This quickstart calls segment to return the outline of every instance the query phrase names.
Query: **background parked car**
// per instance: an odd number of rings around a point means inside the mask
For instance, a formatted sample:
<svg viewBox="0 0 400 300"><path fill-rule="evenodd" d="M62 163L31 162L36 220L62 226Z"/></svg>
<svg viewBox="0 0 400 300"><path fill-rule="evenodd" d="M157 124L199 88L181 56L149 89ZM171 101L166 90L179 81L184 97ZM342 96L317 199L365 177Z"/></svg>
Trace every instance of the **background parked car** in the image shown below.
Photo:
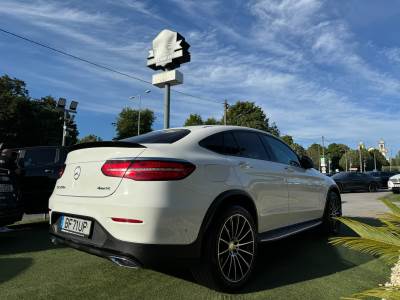
<svg viewBox="0 0 400 300"><path fill-rule="evenodd" d="M399 194L400 192L400 173L389 178L388 184L388 188L392 190L394 192L392 193Z"/></svg>
<svg viewBox="0 0 400 300"><path fill-rule="evenodd" d="M15 185L15 182L8 169L0 168L0 227L11 224L18 221L22 220L23 210L22 203L18 196L18 192Z"/></svg>
<svg viewBox="0 0 400 300"><path fill-rule="evenodd" d="M21 197L24 203L24 209L25 213L48 213L48 200L54 188L60 173L63 169L67 153L67 148L54 146L41 146L39 147L32 147L19 149L17 176Z"/></svg>
<svg viewBox="0 0 400 300"><path fill-rule="evenodd" d="M380 187L383 188L388 188L388 182L389 178L397 173L398 172L394 172L376 171L369 171L365 173L376 178L380 183Z"/></svg>
<svg viewBox="0 0 400 300"><path fill-rule="evenodd" d="M356 191L365 190L371 192L376 192L380 185L380 179L374 177L364 173L352 172L341 172L332 176L331 178L334 179L339 188L341 192L350 191Z"/></svg>

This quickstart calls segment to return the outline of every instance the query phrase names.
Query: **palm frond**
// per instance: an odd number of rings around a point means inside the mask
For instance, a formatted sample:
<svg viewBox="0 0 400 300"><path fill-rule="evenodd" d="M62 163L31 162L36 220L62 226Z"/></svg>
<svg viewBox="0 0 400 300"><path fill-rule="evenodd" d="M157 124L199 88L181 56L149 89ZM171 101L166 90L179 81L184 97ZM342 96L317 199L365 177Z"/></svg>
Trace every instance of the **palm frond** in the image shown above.
<svg viewBox="0 0 400 300"><path fill-rule="evenodd" d="M380 221L388 221L396 225L400 225L400 216L397 215L389 212L385 213L379 214L379 217L378 217Z"/></svg>
<svg viewBox="0 0 400 300"><path fill-rule="evenodd" d="M376 298L390 300L400 300L400 287L379 287L354 294L349 298L341 298L344 299L355 299Z"/></svg>
<svg viewBox="0 0 400 300"><path fill-rule="evenodd" d="M400 217L400 207L393 203L393 202L386 198L381 198L380 200L389 208L393 215L396 215L399 219Z"/></svg>
<svg viewBox="0 0 400 300"><path fill-rule="evenodd" d="M400 240L397 235L393 233L391 229L385 226L377 227L371 226L358 221L343 217L338 218L338 220L346 225L359 235L362 238L369 240L380 242L391 245L400 247Z"/></svg>
<svg viewBox="0 0 400 300"><path fill-rule="evenodd" d="M347 248L365 253L371 255L378 256L390 264L396 263L399 259L400 247L382 242L367 239L358 237L338 237L330 239L330 243L336 246L341 245Z"/></svg>

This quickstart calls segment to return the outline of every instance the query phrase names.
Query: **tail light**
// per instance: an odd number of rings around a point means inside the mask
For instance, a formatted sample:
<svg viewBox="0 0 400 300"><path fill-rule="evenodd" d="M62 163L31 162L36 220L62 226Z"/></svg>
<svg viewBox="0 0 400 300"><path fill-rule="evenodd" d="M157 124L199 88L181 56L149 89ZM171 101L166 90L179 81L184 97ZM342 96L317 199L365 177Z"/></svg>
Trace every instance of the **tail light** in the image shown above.
<svg viewBox="0 0 400 300"><path fill-rule="evenodd" d="M58 178L61 178L64 172L66 165L65 164L59 169Z"/></svg>
<svg viewBox="0 0 400 300"><path fill-rule="evenodd" d="M121 177L139 181L158 181L179 180L187 177L195 170L195 166L189 162L181 161L155 160L138 160L134 161L114 160L108 160L101 168L103 174L107 176L116 177Z"/></svg>

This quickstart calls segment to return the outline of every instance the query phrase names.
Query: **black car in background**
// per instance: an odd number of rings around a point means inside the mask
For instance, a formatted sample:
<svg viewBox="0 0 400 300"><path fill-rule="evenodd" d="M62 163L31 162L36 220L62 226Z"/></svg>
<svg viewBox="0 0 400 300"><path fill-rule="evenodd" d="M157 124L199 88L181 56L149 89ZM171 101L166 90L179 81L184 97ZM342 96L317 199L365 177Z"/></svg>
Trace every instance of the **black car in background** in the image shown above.
<svg viewBox="0 0 400 300"><path fill-rule="evenodd" d="M48 201L52 193L60 173L63 169L68 149L64 147L50 146L41 146L37 147L20 148L17 161L17 170L16 170L19 189L24 206L24 211L29 214L36 213L48 213Z"/></svg>
<svg viewBox="0 0 400 300"><path fill-rule="evenodd" d="M23 208L21 200L18 196L18 191L16 187L15 181L11 173L8 169L0 168L0 227L14 223L21 220L23 215Z"/></svg>
<svg viewBox="0 0 400 300"><path fill-rule="evenodd" d="M398 174L398 172L394 172L376 171L369 171L365 173L373 177L380 181L380 187L384 188L388 188L388 182L389 178L397 174Z"/></svg>
<svg viewBox="0 0 400 300"><path fill-rule="evenodd" d="M376 192L380 186L380 180L370 175L365 173L351 172L341 172L336 174L331 177L335 181L339 188L341 192L352 191L359 191L364 190L362 191Z"/></svg>

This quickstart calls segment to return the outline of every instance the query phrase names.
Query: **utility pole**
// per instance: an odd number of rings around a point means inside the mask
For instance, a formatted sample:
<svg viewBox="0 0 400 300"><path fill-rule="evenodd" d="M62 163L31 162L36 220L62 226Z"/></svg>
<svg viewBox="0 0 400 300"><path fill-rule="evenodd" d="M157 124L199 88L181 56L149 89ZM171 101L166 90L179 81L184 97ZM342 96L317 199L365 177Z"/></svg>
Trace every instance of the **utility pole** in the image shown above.
<svg viewBox="0 0 400 300"><path fill-rule="evenodd" d="M345 150L345 154L346 168L346 173L348 170L348 161L347 154L347 150Z"/></svg>
<svg viewBox="0 0 400 300"><path fill-rule="evenodd" d="M226 127L227 123L227 116L228 104L226 98L224 101L224 124Z"/></svg>
<svg viewBox="0 0 400 300"><path fill-rule="evenodd" d="M322 136L322 155L323 159L322 172L323 173L325 174L326 172L326 168L325 153L325 149L323 148L325 148L324 144L325 146L324 136Z"/></svg>
<svg viewBox="0 0 400 300"><path fill-rule="evenodd" d="M67 127L66 123L67 115L67 110L65 109L64 110L63 123L63 127L62 144L63 148L66 144Z"/></svg>
<svg viewBox="0 0 400 300"><path fill-rule="evenodd" d="M359 145L359 158L360 172L362 172L362 155L361 151L362 147L362 142L360 142Z"/></svg>

